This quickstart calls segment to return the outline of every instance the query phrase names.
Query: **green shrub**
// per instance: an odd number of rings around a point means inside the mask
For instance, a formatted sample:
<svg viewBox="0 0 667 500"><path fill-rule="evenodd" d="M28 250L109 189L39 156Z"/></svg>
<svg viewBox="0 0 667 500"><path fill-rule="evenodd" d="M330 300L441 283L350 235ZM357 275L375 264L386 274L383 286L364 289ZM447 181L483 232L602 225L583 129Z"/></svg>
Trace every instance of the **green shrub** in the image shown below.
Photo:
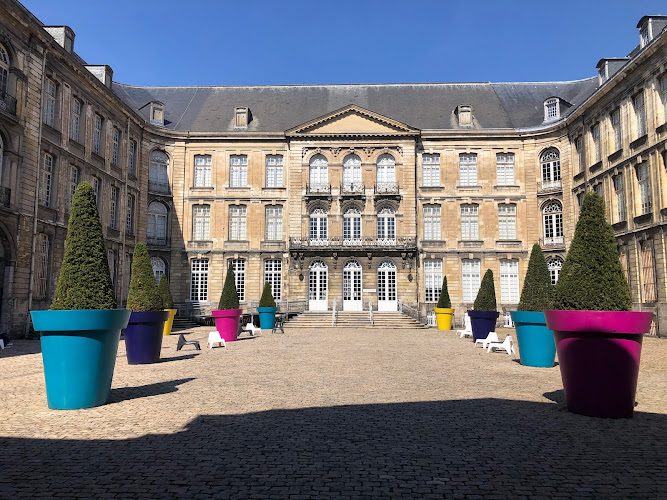
<svg viewBox="0 0 667 500"><path fill-rule="evenodd" d="M152 267L147 249L144 243L138 243L135 247L132 263L130 287L127 302L127 308L136 312L155 311L159 311L163 309L162 298L158 290Z"/></svg>
<svg viewBox="0 0 667 500"><path fill-rule="evenodd" d="M589 192L584 198L574 236L554 290L553 308L564 310L586 310L629 311L632 305L631 292L619 260L616 242L612 228L606 220L604 202L596 192Z"/></svg>
<svg viewBox="0 0 667 500"><path fill-rule="evenodd" d="M104 244L102 228L92 186L87 182L82 182L77 188L73 198L67 232L64 257L54 297L50 307L51 310L107 309L115 309L117 306Z"/></svg>
<svg viewBox="0 0 667 500"><path fill-rule="evenodd" d="M483 278L476 298L472 309L482 311L496 311L497 308L495 292L495 287L493 277L493 273L491 269L488 269Z"/></svg>
<svg viewBox="0 0 667 500"><path fill-rule="evenodd" d="M259 307L276 307L276 303L272 295L270 282L266 281L263 290L259 303Z"/></svg>
<svg viewBox="0 0 667 500"><path fill-rule="evenodd" d="M442 288L436 308L451 308L451 302L450 297L448 291L447 279L445 275L443 278Z"/></svg>
<svg viewBox="0 0 667 500"><path fill-rule="evenodd" d="M170 291L169 284L167 280L166 275L163 274L160 279L158 286L158 291L162 299L162 305L164 309L174 309L174 304L172 295Z"/></svg>
<svg viewBox="0 0 667 500"><path fill-rule="evenodd" d="M518 303L517 311L537 311L541 312L551 307L553 288L550 275L544 255L540 246L536 243L532 249L519 304Z"/></svg>
<svg viewBox="0 0 667 500"><path fill-rule="evenodd" d="M225 280L218 307L219 310L239 309L239 300L235 282L235 277L231 262L230 262Z"/></svg>

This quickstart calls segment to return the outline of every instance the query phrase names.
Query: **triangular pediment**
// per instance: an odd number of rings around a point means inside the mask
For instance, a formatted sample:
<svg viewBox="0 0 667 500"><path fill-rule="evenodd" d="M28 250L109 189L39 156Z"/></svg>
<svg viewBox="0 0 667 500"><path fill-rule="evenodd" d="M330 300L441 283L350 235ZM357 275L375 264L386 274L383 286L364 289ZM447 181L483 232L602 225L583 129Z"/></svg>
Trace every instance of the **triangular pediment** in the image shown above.
<svg viewBox="0 0 667 500"><path fill-rule="evenodd" d="M286 135L295 136L348 136L352 135L369 136L393 136L416 135L420 131L405 124L355 105L350 105L286 131Z"/></svg>

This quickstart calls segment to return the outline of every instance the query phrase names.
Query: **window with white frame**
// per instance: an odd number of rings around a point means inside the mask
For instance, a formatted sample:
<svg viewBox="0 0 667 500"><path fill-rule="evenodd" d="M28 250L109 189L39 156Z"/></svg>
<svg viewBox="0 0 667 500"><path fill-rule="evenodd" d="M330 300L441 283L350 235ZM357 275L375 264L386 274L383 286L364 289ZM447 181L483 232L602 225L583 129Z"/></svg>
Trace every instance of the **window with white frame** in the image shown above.
<svg viewBox="0 0 667 500"><path fill-rule="evenodd" d="M101 182L99 178L93 176L91 179L91 183L93 190L95 198L96 204L99 210L100 206L101 196Z"/></svg>
<svg viewBox="0 0 667 500"><path fill-rule="evenodd" d="M560 113L559 98L549 98L544 103L544 121L549 121L557 119L560 117Z"/></svg>
<svg viewBox="0 0 667 500"><path fill-rule="evenodd" d="M443 278L442 273L443 268L442 264L442 260L428 259L424 259L424 276L425 298L425 302L429 302L433 303L438 301L441 291Z"/></svg>
<svg viewBox="0 0 667 500"><path fill-rule="evenodd" d="M129 147L128 168L128 172L131 176L136 174L136 154L137 144L135 140L130 140Z"/></svg>
<svg viewBox="0 0 667 500"><path fill-rule="evenodd" d="M80 137L81 127L82 102L76 98L72 98L71 104L70 123L70 138L77 142L82 142Z"/></svg>
<svg viewBox="0 0 667 500"><path fill-rule="evenodd" d="M229 206L229 238L233 241L246 241L247 212L246 206L243 205Z"/></svg>
<svg viewBox="0 0 667 500"><path fill-rule="evenodd" d="M55 82L51 79L47 78L44 84L45 88L44 97L43 120L45 124L55 129L56 109L56 103L57 87Z"/></svg>
<svg viewBox="0 0 667 500"><path fill-rule="evenodd" d="M499 236L499 240L517 240L517 229L516 204L498 204Z"/></svg>
<svg viewBox="0 0 667 500"><path fill-rule="evenodd" d="M163 203L153 201L149 204L148 211L148 215L147 236L149 243L159 245L166 245L167 231L168 209ZM202 231L202 236L204 235L203 231L208 231L204 227L200 227L199 231ZM207 223L203 220L198 223L202 226ZM200 208L203 206L196 206L192 209Z"/></svg>
<svg viewBox="0 0 667 500"><path fill-rule="evenodd" d="M0 45L0 95L4 97L8 90L8 82L10 62L9 56L4 46Z"/></svg>
<svg viewBox="0 0 667 500"><path fill-rule="evenodd" d="M210 187L212 184L212 159L211 155L194 155L194 187Z"/></svg>
<svg viewBox="0 0 667 500"><path fill-rule="evenodd" d="M315 208L310 212L309 221L309 237L311 244L324 244L327 242L328 234L328 215L326 210L322 208Z"/></svg>
<svg viewBox="0 0 667 500"><path fill-rule="evenodd" d="M657 300L656 291L656 279L653 242L651 240L641 241L642 273L643 302L654 302Z"/></svg>
<svg viewBox="0 0 667 500"><path fill-rule="evenodd" d="M266 187L272 187L276 188L283 187L283 155L266 155Z"/></svg>
<svg viewBox="0 0 667 500"><path fill-rule="evenodd" d="M193 205L193 241L206 241L210 240L210 205Z"/></svg>
<svg viewBox="0 0 667 500"><path fill-rule="evenodd" d="M43 162L41 174L41 180L39 188L39 203L44 206L48 207L51 206L52 184L55 160L52 154L47 153L43 153Z"/></svg>
<svg viewBox="0 0 667 500"><path fill-rule="evenodd" d="M111 186L110 191L110 208L109 212L110 216L110 224L109 224L112 229L117 229L117 224L118 218L117 211L118 205L119 189L115 186Z"/></svg>
<svg viewBox="0 0 667 500"><path fill-rule="evenodd" d="M266 240L272 240L274 241L283 239L282 229L283 207L278 205L271 205L266 207Z"/></svg>
<svg viewBox="0 0 667 500"><path fill-rule="evenodd" d="M343 162L343 185L347 187L361 184L361 159L356 155L348 155Z"/></svg>
<svg viewBox="0 0 667 500"><path fill-rule="evenodd" d="M479 290L481 280L480 273L480 260L476 259L462 259L462 301L465 303L473 303Z"/></svg>
<svg viewBox="0 0 667 500"><path fill-rule="evenodd" d="M624 176L621 172L620 174L613 177L613 182L615 194L616 214L616 221L618 222L626 220L626 204Z"/></svg>
<svg viewBox="0 0 667 500"><path fill-rule="evenodd" d="M377 161L377 182L379 186L392 186L396 183L395 160L393 156L389 154L382 154Z"/></svg>
<svg viewBox="0 0 667 500"><path fill-rule="evenodd" d="M246 263L245 259L232 259L230 260L234 274L236 288L239 300L241 301L245 301L245 285Z"/></svg>
<svg viewBox="0 0 667 500"><path fill-rule="evenodd" d="M461 205L461 232L462 240L479 240L479 221L478 210L479 206L475 204L471 204L469 205Z"/></svg>
<svg viewBox="0 0 667 500"><path fill-rule="evenodd" d="M192 259L191 264L191 280L190 301L208 301L208 287L209 267L209 263L208 259Z"/></svg>
<svg viewBox="0 0 667 500"><path fill-rule="evenodd" d="M423 154L422 157L423 185L429 187L440 186L440 154Z"/></svg>
<svg viewBox="0 0 667 500"><path fill-rule="evenodd" d="M34 290L34 297L37 299L46 299L48 290L48 281L49 273L48 269L49 255L49 250L50 248L48 235L40 232L37 236L35 256Z"/></svg>
<svg viewBox="0 0 667 500"><path fill-rule="evenodd" d="M622 147L622 139L621 116L620 109L616 109L612 111L610 116L613 134L614 146L614 152L619 151Z"/></svg>
<svg viewBox="0 0 667 500"><path fill-rule="evenodd" d="M501 302L507 304L514 304L519 302L519 269L518 260L510 260L500 259L500 273L501 295Z"/></svg>
<svg viewBox="0 0 667 500"><path fill-rule="evenodd" d="M553 200L544 205L542 212L543 212L544 240L545 245L562 244L564 243L564 238L562 212L562 206L559 201Z"/></svg>
<svg viewBox="0 0 667 500"><path fill-rule="evenodd" d="M583 171L585 167L584 158L584 153L583 138L580 136L574 139L574 144L576 153L579 172Z"/></svg>
<svg viewBox="0 0 667 500"><path fill-rule="evenodd" d="M119 165L119 154L121 135L120 130L116 128L113 128L112 139L112 144L111 165Z"/></svg>
<svg viewBox="0 0 667 500"><path fill-rule="evenodd" d="M277 301L281 300L282 276L282 261L278 259L270 259L265 261L264 270L264 282L268 282L270 284L273 297Z"/></svg>
<svg viewBox="0 0 667 500"><path fill-rule="evenodd" d="M547 265L550 275L551 279L551 283L555 286L558 281L559 275L563 265L563 259L558 256L547 259Z"/></svg>
<svg viewBox="0 0 667 500"><path fill-rule="evenodd" d="M540 160L542 175L542 189L557 188L561 186L561 180L560 157L558 150L554 149L549 149L541 155Z"/></svg>
<svg viewBox="0 0 667 500"><path fill-rule="evenodd" d="M361 212L357 207L353 207L346 210L343 217L343 243L348 245L353 244L361 244Z"/></svg>
<svg viewBox="0 0 667 500"><path fill-rule="evenodd" d="M165 261L158 257L151 257L150 260L155 280L158 285L162 278L166 273L166 266Z"/></svg>
<svg viewBox="0 0 667 500"><path fill-rule="evenodd" d="M603 185L601 182L593 186L593 190L604 200L604 192Z"/></svg>
<svg viewBox="0 0 667 500"><path fill-rule="evenodd" d="M69 195L68 206L71 207L72 201L78 185L79 184L80 172L79 168L73 165L70 166L69 191Z"/></svg>
<svg viewBox="0 0 667 500"><path fill-rule="evenodd" d="M164 151L156 150L150 153L149 172L149 190L160 193L169 193L169 180L168 171L169 157Z"/></svg>
<svg viewBox="0 0 667 500"><path fill-rule="evenodd" d="M383 208L378 212L377 219L377 242L380 244L394 244L396 240L396 218L395 211L390 208Z"/></svg>
<svg viewBox="0 0 667 500"><path fill-rule="evenodd" d="M660 78L660 96L662 105L663 117L663 123L667 123L667 73Z"/></svg>
<svg viewBox="0 0 667 500"><path fill-rule="evenodd" d="M600 125L601 124L597 123L592 126L590 131L591 133L591 138L593 146L594 163L601 161L601 144L600 129Z"/></svg>
<svg viewBox="0 0 667 500"><path fill-rule="evenodd" d="M102 154L102 140L103 136L102 132L103 128L103 118L98 114L94 114L93 127L93 136L92 141L93 153L100 155Z"/></svg>
<svg viewBox="0 0 667 500"><path fill-rule="evenodd" d="M247 155L230 155L230 187L247 187L248 159Z"/></svg>
<svg viewBox="0 0 667 500"><path fill-rule="evenodd" d="M424 240L434 240L436 241L441 240L441 205L426 205L423 207L424 225Z"/></svg>
<svg viewBox="0 0 667 500"><path fill-rule="evenodd" d="M515 184L515 155L511 153L499 153L496 155L497 181L497 185L506 186Z"/></svg>
<svg viewBox="0 0 667 500"><path fill-rule="evenodd" d="M127 203L126 226L126 234L131 235L135 234L134 233L135 206L136 205L135 196L131 194L127 194Z"/></svg>
<svg viewBox="0 0 667 500"><path fill-rule="evenodd" d="M644 97L643 91L636 94L632 97L632 102L635 114L637 138L644 136L647 132L646 113Z"/></svg>
<svg viewBox="0 0 667 500"><path fill-rule="evenodd" d="M642 163L636 167L636 174L639 187L640 203L640 216L651 212L652 208L652 202L648 163Z"/></svg>
<svg viewBox="0 0 667 500"><path fill-rule="evenodd" d="M462 186L477 186L477 154L459 154L459 184Z"/></svg>
<svg viewBox="0 0 667 500"><path fill-rule="evenodd" d="M312 157L309 163L309 178L310 190L316 192L328 187L328 162L325 156L318 154Z"/></svg>

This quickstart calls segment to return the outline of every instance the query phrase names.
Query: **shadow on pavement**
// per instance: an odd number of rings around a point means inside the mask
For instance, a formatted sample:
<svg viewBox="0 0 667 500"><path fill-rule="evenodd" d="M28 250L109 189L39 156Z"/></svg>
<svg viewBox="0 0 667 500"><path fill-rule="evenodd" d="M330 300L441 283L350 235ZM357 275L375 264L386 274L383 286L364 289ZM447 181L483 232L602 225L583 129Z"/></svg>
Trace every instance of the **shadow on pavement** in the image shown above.
<svg viewBox="0 0 667 500"><path fill-rule="evenodd" d="M178 391L178 386L193 380L195 378L185 378L183 379L173 380L165 382L156 383L142 386L118 388L112 388L111 391L108 404L111 404L134 399L170 393Z"/></svg>
<svg viewBox="0 0 667 500"><path fill-rule="evenodd" d="M161 363L176 361L183 360L192 359L199 355L200 351L189 354L185 354L181 356L165 357L161 357L158 362Z"/></svg>
<svg viewBox="0 0 667 500"><path fill-rule="evenodd" d="M4 349L0 349L0 359L5 358L14 357L22 355L37 354L41 354L41 343L39 339L12 339L10 345Z"/></svg>

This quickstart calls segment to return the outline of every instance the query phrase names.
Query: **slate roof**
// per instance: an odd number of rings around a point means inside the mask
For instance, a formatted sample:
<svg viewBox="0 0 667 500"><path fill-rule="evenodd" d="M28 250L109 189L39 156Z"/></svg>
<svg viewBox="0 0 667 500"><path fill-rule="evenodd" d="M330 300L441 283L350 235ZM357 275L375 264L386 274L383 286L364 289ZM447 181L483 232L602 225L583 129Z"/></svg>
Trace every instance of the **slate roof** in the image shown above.
<svg viewBox="0 0 667 500"><path fill-rule="evenodd" d="M558 96L573 106L561 106L561 116L566 116L594 92L598 84L597 76L580 81L539 83L477 83L385 84L195 87L138 87L114 82L112 90L127 104L148 121L149 101L159 101L165 103L165 128L180 131L207 132L234 131L234 107L247 106L253 116L247 130L262 132L282 132L349 105L354 104L419 129L458 129L455 110L458 105L472 105L475 128L484 129L528 128L543 125L543 103L548 97Z"/></svg>

